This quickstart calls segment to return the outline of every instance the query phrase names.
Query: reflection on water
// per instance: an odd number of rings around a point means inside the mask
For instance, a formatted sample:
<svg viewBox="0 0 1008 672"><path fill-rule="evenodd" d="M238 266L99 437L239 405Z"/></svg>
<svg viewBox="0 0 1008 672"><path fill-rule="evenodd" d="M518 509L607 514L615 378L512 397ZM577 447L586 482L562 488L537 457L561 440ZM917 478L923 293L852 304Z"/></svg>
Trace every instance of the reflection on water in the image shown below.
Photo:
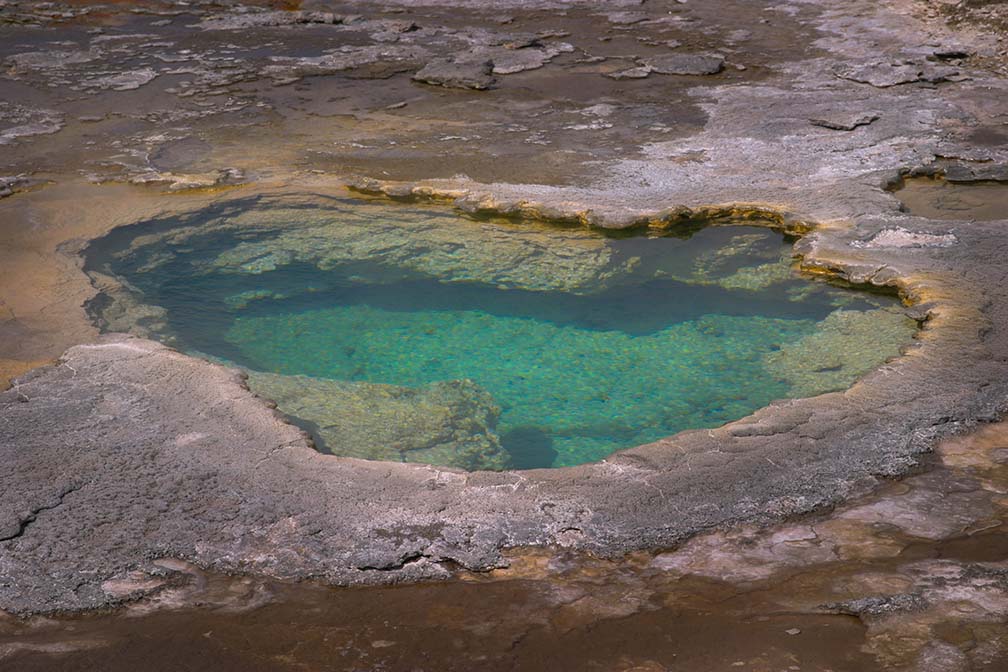
<svg viewBox="0 0 1008 672"><path fill-rule="evenodd" d="M469 221L438 211L329 203L319 208L236 207L114 232L89 250L88 269L107 295L96 311L109 330L129 330L250 368L250 385L301 421L332 453L377 459L424 461L471 469L563 466L601 459L619 449L652 441L685 429L716 426L746 415L776 399L842 389L898 351L915 329L893 297L861 294L797 278L790 267L790 244L774 231L753 227L708 227L687 238L607 238L586 231ZM413 429L433 407L450 410L417 437ZM377 400L396 399L395 414Z"/></svg>

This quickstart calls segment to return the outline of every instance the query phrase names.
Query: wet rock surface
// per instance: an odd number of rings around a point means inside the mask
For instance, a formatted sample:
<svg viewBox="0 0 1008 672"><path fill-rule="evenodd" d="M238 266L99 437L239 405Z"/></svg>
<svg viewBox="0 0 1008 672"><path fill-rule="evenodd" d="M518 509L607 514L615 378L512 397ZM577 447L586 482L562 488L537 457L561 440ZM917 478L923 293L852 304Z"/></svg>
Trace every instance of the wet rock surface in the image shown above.
<svg viewBox="0 0 1008 672"><path fill-rule="evenodd" d="M1008 164L957 164L949 165L944 170L944 178L948 181L954 183L966 183L990 181L995 182L1008 182Z"/></svg>
<svg viewBox="0 0 1008 672"><path fill-rule="evenodd" d="M901 310L878 309L862 312L841 310L832 313L821 322L817 331L793 344L787 345L766 357L768 368L778 377L789 381L795 391L795 396L810 396L816 393L815 385L821 385L824 373L835 379L835 387L842 388L856 380L857 375L852 373L866 353L860 350L865 347L877 351L882 344L895 342L888 334L904 333L909 319ZM865 334L862 346L855 346L851 337L859 332ZM898 354L898 349L894 348L884 355L895 358Z"/></svg>
<svg viewBox="0 0 1008 672"><path fill-rule="evenodd" d="M636 264L633 258L620 259L604 238L589 231L542 226L532 227L464 220L448 211L434 208L399 208L380 203L295 193L236 198L215 211L193 213L193 217L154 219L146 224L148 232L136 238L119 254L145 270L157 269L194 246L229 236L236 242L190 270L195 275L215 273L256 276L289 264L310 264L321 271L368 262L370 266L357 269L362 281L378 283L413 277L436 277L452 283L470 281L526 290L563 291L579 294L595 292L627 278ZM729 281L716 267L708 270L710 282ZM695 269L683 269L684 279L697 279ZM789 260L774 259L786 269Z"/></svg>
<svg viewBox="0 0 1008 672"><path fill-rule="evenodd" d="M0 109L1 174L50 181L44 188L13 192L1 201L3 280L0 284L0 373L16 381L0 398L0 488L0 608L18 613L97 607L121 601L133 571L157 572L153 558L183 558L214 569L349 583L448 576L448 567L487 569L502 563L506 547L553 543L613 557L634 549L666 547L702 530L747 521L763 525L830 505L914 468L938 438L1001 415L1008 390L1003 214L972 215L973 206L904 212L884 186L913 171L934 175L949 156L978 169L1008 162L1002 48L988 28L967 20L951 28L917 3L692 4L634 7L507 3L488 12L482 3L391 3L379 10L365 3L302 2L304 12L331 12L340 22L260 19L237 30L205 29L208 20L240 25L256 12L231 7L147 2L135 6L10 2L0 5L3 98L13 102ZM81 306L94 292L74 256L82 241L143 218L206 207L229 197L213 181L165 195L168 183L122 186L155 170L179 177L215 175L228 167L244 171L247 191L332 186L362 173L393 199L432 199L462 210L609 228L665 226L669 218L771 215L796 234L805 269L900 289L927 322L916 347L840 394L778 403L728 427L679 435L593 465L548 473L483 474L320 455L232 373L143 340L98 337ZM865 616L875 658L887 669L959 664L965 655L977 669L997 669L999 601L990 601L973 621L954 611L955 597L1000 590L999 560L987 553L978 569L951 568L932 559L815 599ZM455 59L476 49L514 51L512 62L493 56L495 87L479 91L416 84L411 77L434 59ZM729 67L714 76L609 78L671 52L723 54ZM831 523L836 530L884 524L884 512L866 510ZM194 137L210 147L160 165L172 145ZM949 497L956 506L1000 506L992 495ZM779 549L811 543L808 530L789 530ZM602 594L572 598L575 605L621 605ZM854 124L875 109L885 112L869 124ZM812 118L854 131L815 126ZM55 365L22 375L65 354Z"/></svg>
<svg viewBox="0 0 1008 672"><path fill-rule="evenodd" d="M561 664L621 670L789 669L916 672L958 670L998 671L1008 660L1008 574L1004 520L1008 516L1006 426L997 424L942 444L931 472L890 485L837 511L764 529L745 527L701 535L675 549L608 561L554 548L509 553L507 568L437 584L350 590L207 573L188 563L166 559L104 583L102 590L131 602L112 613L67 617L0 620L0 670L60 670L93 663L111 671L132 669L134 659L170 650L164 668L152 658L148 669L173 669L185 662L219 669L360 669L360 665L409 669L420 656L436 669L554 669Z"/></svg>

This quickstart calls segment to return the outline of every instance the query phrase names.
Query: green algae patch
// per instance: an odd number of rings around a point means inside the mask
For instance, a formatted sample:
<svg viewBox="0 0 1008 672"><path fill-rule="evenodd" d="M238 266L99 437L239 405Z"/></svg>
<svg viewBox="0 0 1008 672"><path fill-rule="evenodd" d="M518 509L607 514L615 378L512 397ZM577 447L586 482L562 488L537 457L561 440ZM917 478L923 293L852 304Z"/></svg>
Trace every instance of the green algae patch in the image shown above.
<svg viewBox="0 0 1008 672"><path fill-rule="evenodd" d="M332 453L352 457L449 465L470 469L503 469L510 465L510 456L502 448L495 429L500 411L490 394L469 380L440 381L414 388L370 383L250 372L249 381L252 388L266 392L287 413L308 420L312 431Z"/></svg>
<svg viewBox="0 0 1008 672"><path fill-rule="evenodd" d="M770 229L748 225L708 227L686 236L608 237L585 230L465 219L440 210L314 198L238 201L219 208L117 230L88 250L86 268L103 294L90 310L107 329L137 333L247 369L250 386L314 434L319 447L335 454L370 459L423 462L472 470L566 466L602 459L620 449L653 441L686 429L712 427L737 419L775 400L842 389L898 352L916 328L893 297L860 293L799 277L792 267L790 242Z"/></svg>
<svg viewBox="0 0 1008 672"><path fill-rule="evenodd" d="M838 390L848 387L864 374L866 362L884 360L897 356L908 332L914 328L914 322L900 308L891 306L866 311L836 310L816 325L813 332L785 345L765 357L764 363L768 372L778 379L787 382L791 397L806 397L821 393L825 388Z"/></svg>

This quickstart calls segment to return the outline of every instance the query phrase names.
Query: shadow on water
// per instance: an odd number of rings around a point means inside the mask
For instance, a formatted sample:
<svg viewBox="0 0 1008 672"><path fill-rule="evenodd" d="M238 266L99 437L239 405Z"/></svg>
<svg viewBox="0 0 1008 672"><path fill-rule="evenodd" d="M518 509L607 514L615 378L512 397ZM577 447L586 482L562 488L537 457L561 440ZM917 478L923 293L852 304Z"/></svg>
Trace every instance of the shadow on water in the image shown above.
<svg viewBox="0 0 1008 672"><path fill-rule="evenodd" d="M501 435L501 445L510 455L513 469L522 469L551 468L559 453L553 448L553 440L549 434L538 428L529 426L521 426L513 429Z"/></svg>
<svg viewBox="0 0 1008 672"><path fill-rule="evenodd" d="M619 331L636 336L651 334L678 323L692 321L711 314L821 320L835 308L826 294L810 297L802 301L792 301L783 290L762 293L657 279L630 286L617 286L589 295L501 288L477 282L445 282L434 279L408 279L378 284L358 284L339 271L322 271L308 264L292 264L269 273L269 289L281 298L259 298L240 309L244 317L294 314L340 306L367 306L389 312L480 312L500 317L518 317L588 330ZM154 302L168 309L168 315L177 333L186 335L187 340L221 334L237 313L223 301L228 296L263 288L261 276L216 275L199 277L174 275L147 294ZM782 285L800 288L806 282L795 280ZM864 307L863 302L855 300L851 306Z"/></svg>
<svg viewBox="0 0 1008 672"><path fill-rule="evenodd" d="M334 455L323 437L321 429L317 423L311 420L280 412L286 421L302 430L310 437L315 448L319 452L326 455Z"/></svg>

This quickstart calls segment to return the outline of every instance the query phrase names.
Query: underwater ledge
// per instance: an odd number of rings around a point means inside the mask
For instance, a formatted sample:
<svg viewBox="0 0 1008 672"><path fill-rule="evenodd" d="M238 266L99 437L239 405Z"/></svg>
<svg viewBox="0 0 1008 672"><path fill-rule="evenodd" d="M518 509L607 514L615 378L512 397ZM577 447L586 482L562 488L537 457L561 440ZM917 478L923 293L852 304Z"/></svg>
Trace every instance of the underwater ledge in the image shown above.
<svg viewBox="0 0 1008 672"><path fill-rule="evenodd" d="M503 565L502 548L556 544L612 558L634 550L666 548L699 531L744 521L764 524L835 503L912 469L938 438L1002 413L1005 362L983 357L987 320L974 287L950 274L920 268L926 249L871 247L872 232L812 226L797 247L804 268L854 282L896 286L927 321L914 348L845 391L773 404L722 428L685 432L584 466L520 472L474 472L320 455L233 371L141 339L112 335L69 349L56 366L33 371L0 396L7 417L0 446L19 441L17 472L50 475L26 491L23 478L7 488L29 511L48 483L61 489L61 516L38 531L47 541L22 549L12 584L0 589L0 608L17 613L86 609L115 603L100 582L147 565L136 558L177 557L214 570L260 573L283 578L317 578L341 585L448 577L454 567L477 571ZM120 531L87 535L87 559L57 549L78 546L108 497L133 513ZM51 566L51 579L42 585L31 579L37 566ZM94 578L76 590L84 563L95 570ZM16 531L34 523L27 518L0 522ZM171 511L186 511L188 515L167 520Z"/></svg>

